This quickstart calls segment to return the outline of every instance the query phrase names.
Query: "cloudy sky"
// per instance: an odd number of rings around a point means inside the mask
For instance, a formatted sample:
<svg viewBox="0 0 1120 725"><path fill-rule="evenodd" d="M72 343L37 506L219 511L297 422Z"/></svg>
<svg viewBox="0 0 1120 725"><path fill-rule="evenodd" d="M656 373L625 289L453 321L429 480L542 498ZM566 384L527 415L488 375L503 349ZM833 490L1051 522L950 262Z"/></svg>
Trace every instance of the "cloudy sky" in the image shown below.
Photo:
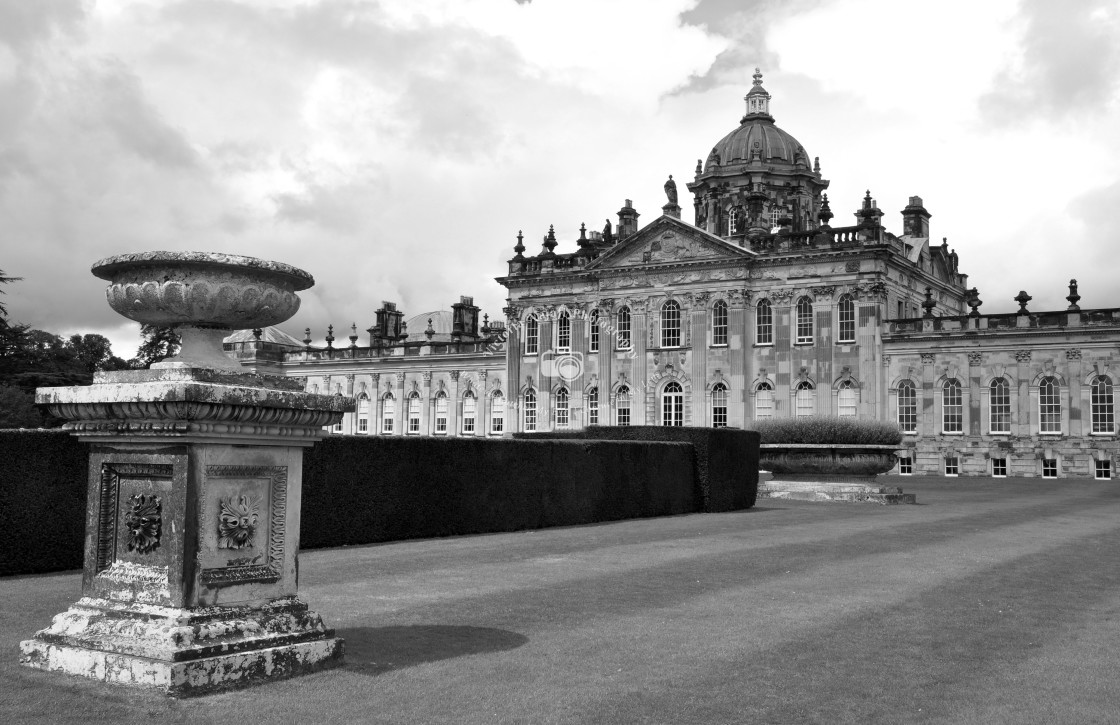
<svg viewBox="0 0 1120 725"><path fill-rule="evenodd" d="M124 358L134 354L139 330L111 312L89 264L111 254L158 249L222 251L279 260L304 268L318 280L287 329L301 338L305 326L321 341L327 325L368 327L381 300L396 300L408 314L446 308L465 293L499 319L505 291L492 278L503 273L520 228L534 254L551 223L569 252L582 222L597 230L630 197L646 224L659 215L665 177L690 180L697 159L737 125L755 65L762 67L776 120L820 160L838 225L848 223L868 188L897 234L908 195L923 196L936 238L947 237L990 312L1011 311L1019 288L1034 295L1033 309L1064 307L1068 279L1079 278L1084 307L1120 306L1120 3L1115 0L941 0L935 3L892 0L198 0L0 0L0 269L25 279L7 288L11 318L58 333L101 332ZM691 221L691 198L681 183L682 203Z"/></svg>

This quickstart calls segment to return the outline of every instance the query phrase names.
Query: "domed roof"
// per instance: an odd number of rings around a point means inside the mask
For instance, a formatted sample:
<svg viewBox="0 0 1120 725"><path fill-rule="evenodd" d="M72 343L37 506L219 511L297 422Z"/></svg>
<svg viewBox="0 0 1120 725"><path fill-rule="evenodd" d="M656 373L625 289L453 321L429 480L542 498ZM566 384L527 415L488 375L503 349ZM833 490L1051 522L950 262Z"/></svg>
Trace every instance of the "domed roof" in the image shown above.
<svg viewBox="0 0 1120 725"><path fill-rule="evenodd" d="M769 119L747 117L741 125L718 142L710 154L706 166L710 167L714 162L723 165L748 162L754 158L756 152L763 163L784 162L788 164L810 168L809 156L803 145L790 134L778 127Z"/></svg>
<svg viewBox="0 0 1120 725"><path fill-rule="evenodd" d="M299 348L304 347L304 343L275 327L270 326L262 329L261 341L287 346ZM237 330L232 334L223 339L223 343L239 343L257 341L252 329Z"/></svg>
<svg viewBox="0 0 1120 725"><path fill-rule="evenodd" d="M416 339L427 330L429 317L431 320L432 328L437 335L450 335L453 328L453 314L448 311L433 311L413 316L406 320L407 330L410 340Z"/></svg>

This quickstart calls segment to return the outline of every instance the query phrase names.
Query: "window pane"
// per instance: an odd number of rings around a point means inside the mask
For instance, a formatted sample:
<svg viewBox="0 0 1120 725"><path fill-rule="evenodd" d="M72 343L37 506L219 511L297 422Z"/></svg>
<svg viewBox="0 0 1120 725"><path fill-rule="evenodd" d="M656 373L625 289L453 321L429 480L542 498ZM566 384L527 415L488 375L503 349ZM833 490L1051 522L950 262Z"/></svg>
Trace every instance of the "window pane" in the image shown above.
<svg viewBox="0 0 1120 725"><path fill-rule="evenodd" d="M495 392L491 400L491 433L500 433L504 431L504 414L505 410L504 397L500 392Z"/></svg>
<svg viewBox="0 0 1120 725"><path fill-rule="evenodd" d="M593 310L590 314L589 327L590 325L590 345L589 349L591 352L595 352L599 351L600 338L599 321L599 314L598 310Z"/></svg>
<svg viewBox="0 0 1120 725"><path fill-rule="evenodd" d="M726 345L728 342L728 310L726 302L721 300L716 302L713 308L713 345Z"/></svg>
<svg viewBox="0 0 1120 725"><path fill-rule="evenodd" d="M571 320L568 311L562 311L559 316L557 326L557 344L560 349L569 349L571 345Z"/></svg>
<svg viewBox="0 0 1120 725"><path fill-rule="evenodd" d="M629 307L621 307L617 314L617 327L616 331L617 339L617 347L620 349L631 349L631 317Z"/></svg>
<svg viewBox="0 0 1120 725"><path fill-rule="evenodd" d="M537 354L539 349L539 327L537 319L535 315L531 315L526 319L525 326L525 354Z"/></svg>
<svg viewBox="0 0 1120 725"><path fill-rule="evenodd" d="M1009 382L1004 378L997 378L992 381L989 387L989 401L990 433L1011 433L1011 403Z"/></svg>
<svg viewBox="0 0 1120 725"><path fill-rule="evenodd" d="M624 386L618 389L616 396L616 424L620 426L626 426L630 425L630 396L629 389Z"/></svg>
<svg viewBox="0 0 1120 725"><path fill-rule="evenodd" d="M855 417L857 414L856 392L851 381L845 381L840 384L838 391L838 417Z"/></svg>
<svg viewBox="0 0 1120 725"><path fill-rule="evenodd" d="M664 389L662 395L662 426L683 426L683 391L680 385L675 382L670 382Z"/></svg>
<svg viewBox="0 0 1120 725"><path fill-rule="evenodd" d="M462 430L465 435L474 435L476 426L476 398L472 393L468 393L464 398L463 403L463 415Z"/></svg>
<svg viewBox="0 0 1120 725"><path fill-rule="evenodd" d="M813 312L811 300L807 297L803 297L798 300L796 307L796 342L799 344L808 344L812 343L814 338L813 327Z"/></svg>
<svg viewBox="0 0 1120 725"><path fill-rule="evenodd" d="M755 396L755 411L756 419L768 419L773 417L774 408L773 403L773 390L770 384L763 382L757 386Z"/></svg>
<svg viewBox="0 0 1120 725"><path fill-rule="evenodd" d="M392 433L394 428L395 408L395 399L390 395L383 399L382 430L383 433Z"/></svg>
<svg viewBox="0 0 1120 725"><path fill-rule="evenodd" d="M713 387L712 394L712 419L711 423L713 427L727 427L727 388L721 383Z"/></svg>
<svg viewBox="0 0 1120 725"><path fill-rule="evenodd" d="M1091 388L1091 407L1092 433L1111 433L1115 432L1113 387L1109 376L1098 376L1093 381Z"/></svg>
<svg viewBox="0 0 1120 725"><path fill-rule="evenodd" d="M795 393L795 413L797 417L810 416L815 415L815 395L812 383L805 381L798 384Z"/></svg>
<svg viewBox="0 0 1120 725"><path fill-rule="evenodd" d="M1046 377L1039 383L1040 433L1061 433L1061 408L1060 387L1056 379L1052 377Z"/></svg>
<svg viewBox="0 0 1120 725"><path fill-rule="evenodd" d="M536 400L534 391L527 391L523 398L523 418L525 431L536 431Z"/></svg>
<svg viewBox="0 0 1120 725"><path fill-rule="evenodd" d="M588 425L598 425L599 419L598 392L597 388L593 388L587 393L588 407Z"/></svg>
<svg viewBox="0 0 1120 725"><path fill-rule="evenodd" d="M898 423L901 430L905 433L917 433L917 416L916 387L912 381L905 380L899 383L898 392Z"/></svg>
<svg viewBox="0 0 1120 725"><path fill-rule="evenodd" d="M762 345L773 344L773 319L771 306L768 300L761 300L756 307L756 343Z"/></svg>
<svg viewBox="0 0 1120 725"><path fill-rule="evenodd" d="M556 428L568 428L570 419L569 412L569 394L566 389L562 388L555 394L555 412Z"/></svg>
<svg viewBox="0 0 1120 725"><path fill-rule="evenodd" d="M961 383L955 379L950 379L943 385L943 432L950 433L963 432L963 415Z"/></svg>
<svg viewBox="0 0 1120 725"><path fill-rule="evenodd" d="M681 339L680 318L680 308L679 304L671 300L664 304L661 310L661 347L679 347Z"/></svg>
<svg viewBox="0 0 1120 725"><path fill-rule="evenodd" d="M838 341L843 343L847 342L851 343L855 343L855 306L853 301L849 296L845 296L840 299L838 311L839 323L839 332Z"/></svg>

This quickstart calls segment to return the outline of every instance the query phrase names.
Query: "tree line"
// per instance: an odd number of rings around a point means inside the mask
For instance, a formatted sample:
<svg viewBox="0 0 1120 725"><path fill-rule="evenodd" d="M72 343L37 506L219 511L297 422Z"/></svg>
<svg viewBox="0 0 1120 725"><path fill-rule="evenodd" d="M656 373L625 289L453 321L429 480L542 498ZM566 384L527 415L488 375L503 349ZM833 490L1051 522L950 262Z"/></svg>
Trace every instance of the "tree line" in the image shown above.
<svg viewBox="0 0 1120 725"><path fill-rule="evenodd" d="M9 320L7 308L0 297L0 428L37 427L56 427L63 422L34 405L34 391L39 387L91 385L95 372L145 368L178 352L179 337L170 329L144 325L141 330L142 340L135 357L126 360L112 354L110 340L99 334L77 334L65 337ZM0 271L0 294L6 293L2 286L22 280Z"/></svg>

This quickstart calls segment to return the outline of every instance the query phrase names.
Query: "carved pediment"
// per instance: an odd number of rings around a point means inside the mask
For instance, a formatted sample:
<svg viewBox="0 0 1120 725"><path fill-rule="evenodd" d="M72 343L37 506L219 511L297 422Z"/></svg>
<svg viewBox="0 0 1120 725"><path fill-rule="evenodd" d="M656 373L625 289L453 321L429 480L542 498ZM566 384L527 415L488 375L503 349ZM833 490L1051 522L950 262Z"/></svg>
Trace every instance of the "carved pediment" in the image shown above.
<svg viewBox="0 0 1120 725"><path fill-rule="evenodd" d="M588 268L611 269L648 265L703 261L736 261L754 258L755 254L697 228L670 217L662 217L650 225L624 240L593 262Z"/></svg>

